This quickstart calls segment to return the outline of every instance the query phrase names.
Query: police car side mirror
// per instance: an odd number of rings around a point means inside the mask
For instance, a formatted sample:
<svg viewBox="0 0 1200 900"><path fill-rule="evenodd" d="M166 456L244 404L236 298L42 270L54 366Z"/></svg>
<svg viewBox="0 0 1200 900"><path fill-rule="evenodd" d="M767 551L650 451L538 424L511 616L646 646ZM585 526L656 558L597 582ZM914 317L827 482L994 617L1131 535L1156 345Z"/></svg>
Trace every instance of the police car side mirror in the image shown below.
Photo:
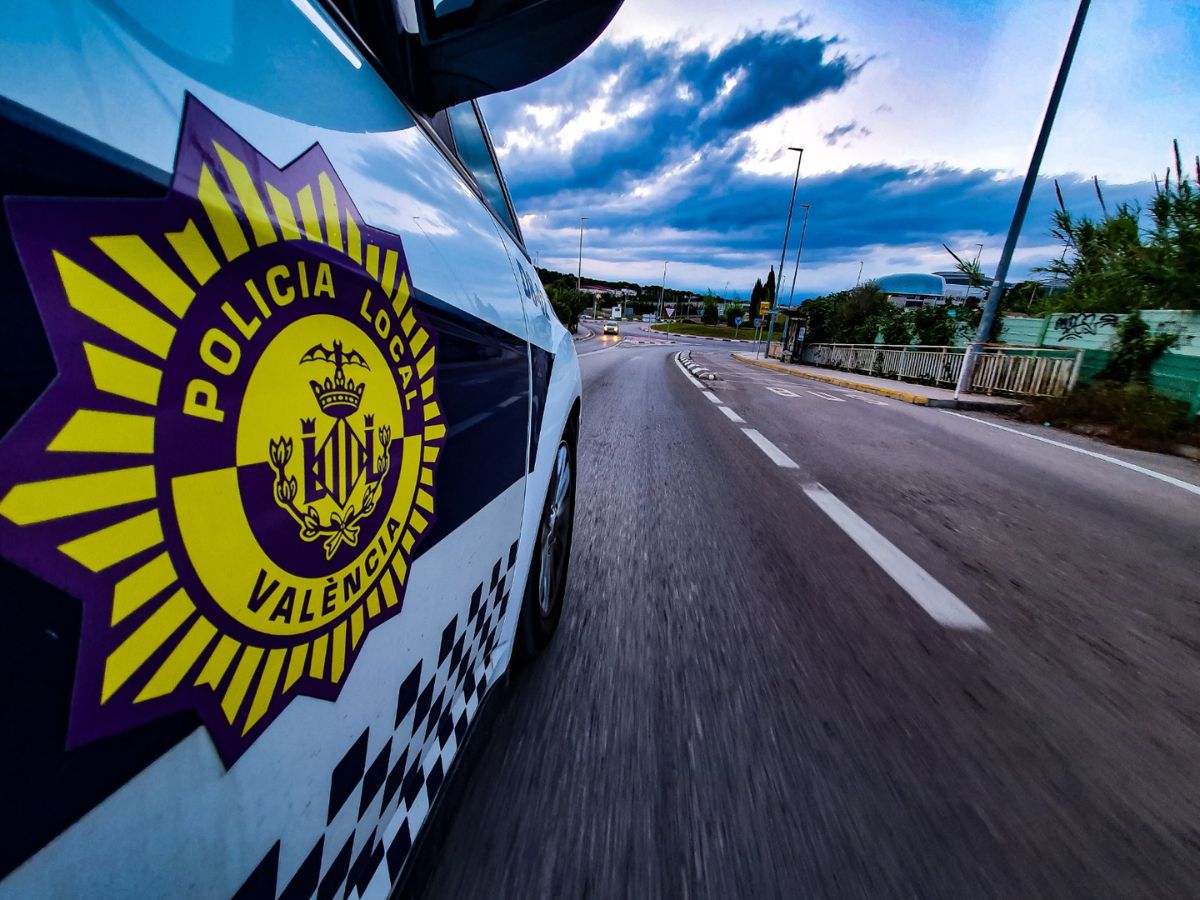
<svg viewBox="0 0 1200 900"><path fill-rule="evenodd" d="M599 37L624 0L408 0L416 21L405 22L406 58L411 99L423 112L432 113L486 95L520 87L547 76L573 60ZM399 0L399 8L409 4Z"/></svg>

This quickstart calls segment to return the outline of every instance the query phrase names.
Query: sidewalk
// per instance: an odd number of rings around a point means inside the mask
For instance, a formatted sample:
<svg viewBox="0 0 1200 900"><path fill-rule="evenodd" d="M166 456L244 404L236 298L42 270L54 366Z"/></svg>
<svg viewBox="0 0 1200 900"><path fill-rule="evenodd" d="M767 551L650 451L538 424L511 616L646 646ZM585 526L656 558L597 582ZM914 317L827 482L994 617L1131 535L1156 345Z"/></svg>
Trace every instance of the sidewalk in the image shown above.
<svg viewBox="0 0 1200 900"><path fill-rule="evenodd" d="M1005 397L970 394L956 401L953 389L914 384L851 372L754 358L753 354L734 352L733 358L743 363L788 375L817 381L836 386L885 396L904 402L931 407L958 409L1002 411L1019 409L1023 404L1021 400Z"/></svg>

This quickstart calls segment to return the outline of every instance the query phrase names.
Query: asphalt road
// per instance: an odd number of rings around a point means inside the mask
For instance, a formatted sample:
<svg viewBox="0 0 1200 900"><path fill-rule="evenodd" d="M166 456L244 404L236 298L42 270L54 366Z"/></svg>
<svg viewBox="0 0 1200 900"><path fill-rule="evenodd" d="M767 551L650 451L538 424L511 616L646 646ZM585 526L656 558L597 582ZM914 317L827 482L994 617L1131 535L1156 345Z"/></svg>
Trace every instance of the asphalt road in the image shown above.
<svg viewBox="0 0 1200 900"><path fill-rule="evenodd" d="M534 666L518 674L470 780L425 894L428 898L791 897L1200 897L1200 495L1140 472L1026 437L1043 436L1200 485L1200 466L976 414L966 418L779 376L732 361L727 346L696 341L643 345L596 338L579 343L585 392L574 554L565 611L556 641ZM724 377L702 393L672 361L679 348L701 354ZM944 625L954 602L978 619L974 630ZM755 429L793 469L781 467L741 429Z"/></svg>

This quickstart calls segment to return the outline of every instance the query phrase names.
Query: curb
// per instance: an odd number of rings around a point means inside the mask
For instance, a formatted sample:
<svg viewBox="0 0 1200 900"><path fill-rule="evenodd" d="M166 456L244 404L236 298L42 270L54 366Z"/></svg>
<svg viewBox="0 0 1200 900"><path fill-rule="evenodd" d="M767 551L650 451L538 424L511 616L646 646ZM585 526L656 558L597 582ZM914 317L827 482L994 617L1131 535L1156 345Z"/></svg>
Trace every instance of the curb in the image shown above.
<svg viewBox="0 0 1200 900"><path fill-rule="evenodd" d="M863 392L875 394L915 405L936 408L959 409L985 411L995 411L1000 408L1017 408L1007 403L1003 405L981 400L961 400L934 398L902 390L871 385L847 379L799 371L775 364L759 360L749 359L735 352L732 357L740 362L795 377L803 378Z"/></svg>
<svg viewBox="0 0 1200 900"><path fill-rule="evenodd" d="M714 381L718 379L717 375L709 370L700 366L691 359L691 350L685 353L677 353L677 358L687 371L694 377L701 380Z"/></svg>

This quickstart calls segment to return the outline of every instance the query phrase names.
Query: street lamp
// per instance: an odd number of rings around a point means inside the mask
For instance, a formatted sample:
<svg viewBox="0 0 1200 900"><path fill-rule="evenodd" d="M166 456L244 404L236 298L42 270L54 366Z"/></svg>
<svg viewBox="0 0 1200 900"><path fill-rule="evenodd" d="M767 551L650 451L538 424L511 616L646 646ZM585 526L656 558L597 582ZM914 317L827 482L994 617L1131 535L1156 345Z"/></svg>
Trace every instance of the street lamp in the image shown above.
<svg viewBox="0 0 1200 900"><path fill-rule="evenodd" d="M791 307L794 296L794 291L797 278L799 264L803 247L807 224L811 207L811 203L799 204L805 211L802 227L802 231L798 247L795 265L792 279L791 290L789 294L789 307Z"/></svg>
<svg viewBox="0 0 1200 900"><path fill-rule="evenodd" d="M794 209L799 174L804 148L798 147L789 147L788 150L798 152L797 163L792 192L789 204L789 210L785 226L785 231L781 253L781 258L779 270L780 278L782 278L791 221ZM769 319L766 348L768 354L773 331L774 315L772 312ZM773 308L777 304L778 289L775 297L771 298Z"/></svg>
<svg viewBox="0 0 1200 900"><path fill-rule="evenodd" d="M661 319L663 310L663 305L667 268L669 261L664 261L664 268L661 287L660 285L660 295L656 317Z"/></svg>
<svg viewBox="0 0 1200 900"><path fill-rule="evenodd" d="M581 215L580 220L579 255L578 257L577 280L577 290L581 290L581 274L582 252L584 229L584 223L588 217Z"/></svg>
<svg viewBox="0 0 1200 900"><path fill-rule="evenodd" d="M577 292L581 292L581 280L582 252L584 229L584 223L588 217L581 215L580 220L579 253L577 268ZM597 319L597 312L598 296L594 294L593 315L593 320Z"/></svg>
<svg viewBox="0 0 1200 900"><path fill-rule="evenodd" d="M977 333L966 350L955 391L956 400L964 391L969 391L975 363L981 347L988 339L1002 294L1003 288L1040 168L1041 163L1090 4L1090 0L1080 0L1076 15L1047 107L1023 185L1019 195L1010 227L982 313Z"/></svg>

